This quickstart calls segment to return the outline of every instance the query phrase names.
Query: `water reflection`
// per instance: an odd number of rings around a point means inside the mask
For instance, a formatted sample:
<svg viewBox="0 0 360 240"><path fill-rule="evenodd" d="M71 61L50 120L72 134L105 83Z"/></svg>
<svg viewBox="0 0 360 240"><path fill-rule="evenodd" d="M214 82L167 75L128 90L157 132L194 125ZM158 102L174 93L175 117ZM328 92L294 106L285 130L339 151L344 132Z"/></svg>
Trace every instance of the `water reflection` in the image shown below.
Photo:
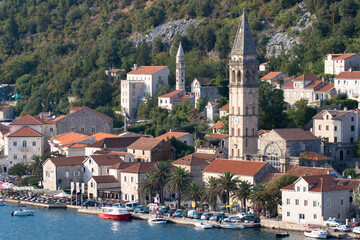
<svg viewBox="0 0 360 240"><path fill-rule="evenodd" d="M115 233L119 231L119 222L115 221L112 222L111 230Z"/></svg>

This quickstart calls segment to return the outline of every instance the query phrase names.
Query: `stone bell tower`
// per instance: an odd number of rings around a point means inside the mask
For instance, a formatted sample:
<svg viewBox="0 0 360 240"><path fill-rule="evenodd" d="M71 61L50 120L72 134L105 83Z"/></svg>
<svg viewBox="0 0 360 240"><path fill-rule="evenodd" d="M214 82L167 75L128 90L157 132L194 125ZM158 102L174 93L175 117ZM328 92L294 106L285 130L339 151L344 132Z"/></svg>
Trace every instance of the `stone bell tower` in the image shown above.
<svg viewBox="0 0 360 240"><path fill-rule="evenodd" d="M185 57L184 52L182 47L181 42L180 43L176 57L176 90L185 90Z"/></svg>
<svg viewBox="0 0 360 240"><path fill-rule="evenodd" d="M247 154L256 154L258 150L258 90L259 86L258 75L258 66L257 53L247 17L245 11L241 17L234 44L230 54L229 69L229 124L229 152L228 154L230 159L245 159Z"/></svg>

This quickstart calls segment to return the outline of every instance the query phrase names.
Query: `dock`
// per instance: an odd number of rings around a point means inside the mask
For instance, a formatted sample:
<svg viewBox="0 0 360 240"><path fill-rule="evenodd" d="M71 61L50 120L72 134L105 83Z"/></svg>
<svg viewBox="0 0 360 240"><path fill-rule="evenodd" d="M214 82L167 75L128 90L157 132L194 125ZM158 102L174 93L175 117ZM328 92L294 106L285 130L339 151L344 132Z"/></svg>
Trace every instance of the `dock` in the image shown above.
<svg viewBox="0 0 360 240"><path fill-rule="evenodd" d="M23 205L39 207L46 208L66 208L66 205L64 204L52 204L38 203L23 201L16 200L10 199L4 199L4 201L9 203Z"/></svg>

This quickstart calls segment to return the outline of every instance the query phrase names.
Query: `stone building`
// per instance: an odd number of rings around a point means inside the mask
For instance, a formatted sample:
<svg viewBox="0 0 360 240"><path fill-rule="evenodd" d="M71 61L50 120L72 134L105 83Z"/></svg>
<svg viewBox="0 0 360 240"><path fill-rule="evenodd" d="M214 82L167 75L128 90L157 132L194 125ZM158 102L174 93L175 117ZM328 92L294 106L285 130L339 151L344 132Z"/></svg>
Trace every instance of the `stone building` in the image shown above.
<svg viewBox="0 0 360 240"><path fill-rule="evenodd" d="M282 88L283 84L284 86L291 78L287 75L285 73L279 72L269 72L269 73L262 77L261 80L266 81L271 84L275 84L277 87L278 88ZM281 87L278 81L279 79L283 80L282 86Z"/></svg>
<svg viewBox="0 0 360 240"><path fill-rule="evenodd" d="M211 86L209 85L211 80L210 78L196 78L192 81L191 86L191 91L195 96L195 105L197 106L199 99L206 99L209 101L216 101L216 100L221 98L218 87L216 86Z"/></svg>
<svg viewBox="0 0 360 240"><path fill-rule="evenodd" d="M83 182L83 173L84 171L83 166L83 162L86 158L82 156L78 156L76 157L68 157L48 158L43 164L43 188L52 190L67 189L71 188L71 182Z"/></svg>
<svg viewBox="0 0 360 240"><path fill-rule="evenodd" d="M113 119L103 114L88 107L85 106L81 107L70 107L70 114L65 116L63 115L58 117L53 120L55 122L56 126L57 133L54 135L69 132L75 132L83 134L90 135L100 132L107 133L111 133L113 130Z"/></svg>
<svg viewBox="0 0 360 240"><path fill-rule="evenodd" d="M108 150L106 151L123 152L127 152L127 149L129 145L130 145L140 138L140 136L136 136L128 137L124 136L126 137L109 138L105 138L96 142L92 143L85 147L85 155L88 156L93 154L97 151Z"/></svg>
<svg viewBox="0 0 360 240"><path fill-rule="evenodd" d="M360 91L360 71L351 71L347 72L342 72L335 76L334 78L335 88L337 93L345 93L349 99L353 99L359 101Z"/></svg>
<svg viewBox="0 0 360 240"><path fill-rule="evenodd" d="M88 198L90 199L94 199L101 198L105 197L107 192L111 193L109 194L115 194L114 199L119 199L121 190L121 184L114 176L110 175L106 175L102 176L92 176L87 182Z"/></svg>
<svg viewBox="0 0 360 240"><path fill-rule="evenodd" d="M89 156L83 161L84 171L83 176L84 182L86 182L93 176L100 176L109 175L109 167L110 167L118 163L124 162L120 156L113 154L109 155L105 154L103 155L93 155Z"/></svg>
<svg viewBox="0 0 360 240"><path fill-rule="evenodd" d="M325 61L324 66L324 73L327 74L334 74L336 75L341 73L342 72L348 71L352 68L360 66L360 55L359 55L355 53L344 53L342 54L328 54L324 61Z"/></svg>
<svg viewBox="0 0 360 240"><path fill-rule="evenodd" d="M229 104L226 104L220 108L219 109L219 117L221 118L227 116L228 116L229 112Z"/></svg>
<svg viewBox="0 0 360 240"><path fill-rule="evenodd" d="M14 108L10 106L0 106L0 121L3 122L7 122L12 121L15 117L14 112Z"/></svg>
<svg viewBox="0 0 360 240"><path fill-rule="evenodd" d="M274 167L281 172L285 172L289 169L291 165L299 165L299 156L302 152L306 151L311 152L315 152L319 153L321 150L321 143L320 138L314 136L311 132L307 132L301 129L297 128L289 128L287 129L274 129L268 132L263 133L259 139L259 154L269 163Z"/></svg>
<svg viewBox="0 0 360 240"><path fill-rule="evenodd" d="M185 90L185 57L181 42L180 42L178 50L176 57L176 90Z"/></svg>
<svg viewBox="0 0 360 240"><path fill-rule="evenodd" d="M191 104L195 105L195 98L193 94L185 92L185 90L176 90L169 93L162 95L158 97L158 106L169 110L173 110L173 109L176 105L180 105L187 101Z"/></svg>
<svg viewBox="0 0 360 240"><path fill-rule="evenodd" d="M258 78L258 67L259 63L257 59L257 53L254 41L252 36L250 26L245 11L240 19L240 21L233 47L230 54L229 69L229 88L229 159L244 159L247 155L257 153L258 125L258 89L259 85Z"/></svg>
<svg viewBox="0 0 360 240"><path fill-rule="evenodd" d="M214 118L219 116L218 103L216 102L208 102L208 104L206 106L206 119L210 121L214 121Z"/></svg>
<svg viewBox="0 0 360 240"><path fill-rule="evenodd" d="M145 98L147 96L154 97L157 91L168 84L168 78L170 71L168 67L164 66L142 66L138 67L135 63L133 70L127 74L127 80L121 80L121 105L123 110L128 117L134 118L137 110L140 104Z"/></svg>

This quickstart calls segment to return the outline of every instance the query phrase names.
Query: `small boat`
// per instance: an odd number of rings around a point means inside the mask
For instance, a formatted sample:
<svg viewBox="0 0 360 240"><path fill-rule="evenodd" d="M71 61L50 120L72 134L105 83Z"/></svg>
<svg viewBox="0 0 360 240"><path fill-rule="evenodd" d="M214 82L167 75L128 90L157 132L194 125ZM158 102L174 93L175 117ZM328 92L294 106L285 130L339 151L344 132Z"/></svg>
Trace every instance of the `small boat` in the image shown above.
<svg viewBox="0 0 360 240"><path fill-rule="evenodd" d="M214 227L210 224L208 224L201 222L198 222L194 223L194 225L196 228L207 229L213 228Z"/></svg>
<svg viewBox="0 0 360 240"><path fill-rule="evenodd" d="M227 224L220 224L220 227L226 229L244 229L245 227L244 225L229 223L225 223Z"/></svg>
<svg viewBox="0 0 360 240"><path fill-rule="evenodd" d="M6 204L4 200L5 199L0 199L0 206L5 206Z"/></svg>
<svg viewBox="0 0 360 240"><path fill-rule="evenodd" d="M328 237L329 233L327 231L321 230L313 230L311 231L305 231L304 234L306 237L315 238L322 239L326 239Z"/></svg>
<svg viewBox="0 0 360 240"><path fill-rule="evenodd" d="M19 211L13 211L11 214L11 216L33 216L35 211L36 210L31 210L21 209L20 207Z"/></svg>
<svg viewBox="0 0 360 240"><path fill-rule="evenodd" d="M104 207L102 208L103 212L100 212L98 215L99 218L109 219L118 220L129 220L129 219L132 214L127 212L128 211L124 211L119 208L115 207Z"/></svg>
<svg viewBox="0 0 360 240"><path fill-rule="evenodd" d="M163 224L167 223L168 220L164 218L160 217L155 217L157 218L150 218L148 221L149 224Z"/></svg>
<svg viewBox="0 0 360 240"><path fill-rule="evenodd" d="M279 238L289 237L290 235L287 231L284 233L276 233L276 237Z"/></svg>

